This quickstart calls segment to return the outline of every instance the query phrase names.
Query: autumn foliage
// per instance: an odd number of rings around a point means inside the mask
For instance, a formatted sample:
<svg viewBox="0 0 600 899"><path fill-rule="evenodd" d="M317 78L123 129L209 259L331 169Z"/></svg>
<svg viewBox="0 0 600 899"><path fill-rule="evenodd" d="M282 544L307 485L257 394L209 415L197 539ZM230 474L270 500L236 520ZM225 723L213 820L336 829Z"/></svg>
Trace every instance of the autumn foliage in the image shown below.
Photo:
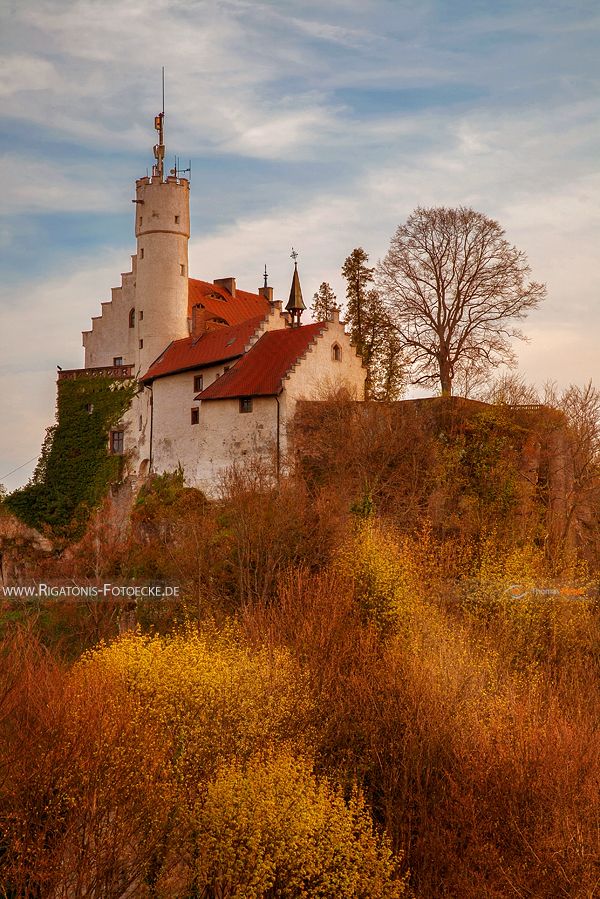
<svg viewBox="0 0 600 899"><path fill-rule="evenodd" d="M381 412L374 427L370 409L338 401L305 432L310 436L291 474L274 487L259 466L229 472L219 501L209 502L175 475L147 484L134 505L125 539L116 540L108 521L92 522L81 544L44 565L53 576L167 581L183 587L178 603L146 603L120 610L98 608L86 632L69 606L62 609L73 633L58 627L58 611L4 609L0 655L0 896L7 897L312 897L525 897L590 899L598 893L600 716L598 567L590 545L549 541L547 489L541 478L535 489L521 474L531 448L523 417L473 406L460 425L448 418L434 435L426 416L407 418L404 430L394 427L396 408ZM590 472L585 497L588 505L595 486Z"/></svg>

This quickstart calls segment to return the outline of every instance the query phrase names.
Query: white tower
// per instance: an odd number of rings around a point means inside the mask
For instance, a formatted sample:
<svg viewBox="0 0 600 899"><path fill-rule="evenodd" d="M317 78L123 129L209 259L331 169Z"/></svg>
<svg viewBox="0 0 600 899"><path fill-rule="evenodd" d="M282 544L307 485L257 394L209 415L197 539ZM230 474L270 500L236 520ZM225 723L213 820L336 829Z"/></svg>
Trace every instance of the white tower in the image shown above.
<svg viewBox="0 0 600 899"><path fill-rule="evenodd" d="M142 375L171 341L188 336L188 244L190 232L189 209L189 180L171 175L164 179L164 111L154 120L159 137L158 144L154 147L155 163L151 176L136 180L136 210L135 231L137 240L135 326L137 341L135 363L135 372Z"/></svg>

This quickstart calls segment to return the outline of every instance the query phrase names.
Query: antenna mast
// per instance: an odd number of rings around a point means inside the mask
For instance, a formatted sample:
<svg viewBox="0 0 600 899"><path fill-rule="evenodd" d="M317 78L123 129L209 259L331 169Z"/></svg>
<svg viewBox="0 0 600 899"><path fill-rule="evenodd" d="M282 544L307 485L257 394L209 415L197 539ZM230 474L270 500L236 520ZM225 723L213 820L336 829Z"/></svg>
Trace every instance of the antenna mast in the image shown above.
<svg viewBox="0 0 600 899"><path fill-rule="evenodd" d="M155 118L155 128L158 133L158 142L154 147L154 155L156 162L153 167L153 177L157 177L162 181L164 177L164 158L165 154L164 133L165 101L165 70L163 65L162 70L162 111Z"/></svg>

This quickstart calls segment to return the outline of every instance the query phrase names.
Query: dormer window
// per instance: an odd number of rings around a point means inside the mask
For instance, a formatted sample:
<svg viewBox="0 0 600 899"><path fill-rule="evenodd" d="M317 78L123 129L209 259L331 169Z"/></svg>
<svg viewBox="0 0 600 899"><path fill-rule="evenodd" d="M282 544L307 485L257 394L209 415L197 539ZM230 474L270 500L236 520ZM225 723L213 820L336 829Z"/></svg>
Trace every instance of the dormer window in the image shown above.
<svg viewBox="0 0 600 899"><path fill-rule="evenodd" d="M135 324L135 308L131 308L129 314L129 328L134 328Z"/></svg>
<svg viewBox="0 0 600 899"><path fill-rule="evenodd" d="M342 362L342 351L340 346L337 343L332 346L332 357L333 361Z"/></svg>

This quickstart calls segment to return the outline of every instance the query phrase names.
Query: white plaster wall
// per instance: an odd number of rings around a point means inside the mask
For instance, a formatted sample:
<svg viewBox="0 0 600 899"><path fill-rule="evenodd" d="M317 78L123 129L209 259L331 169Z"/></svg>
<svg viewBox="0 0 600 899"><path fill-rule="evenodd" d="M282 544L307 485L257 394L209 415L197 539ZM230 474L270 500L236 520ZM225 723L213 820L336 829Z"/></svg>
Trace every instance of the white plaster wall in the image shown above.
<svg viewBox="0 0 600 899"><path fill-rule="evenodd" d="M344 325L337 319L326 323L325 329L284 380L284 388L280 399L281 405L280 447L283 471L290 462L289 456L291 448L288 438L288 423L290 427L295 413L297 401L303 399L321 399L336 389L345 388L358 400L364 400L366 371L361 360L344 329ZM341 348L342 356L340 362L333 359L333 349L336 344Z"/></svg>
<svg viewBox="0 0 600 899"><path fill-rule="evenodd" d="M97 367L112 366L114 358L119 356L123 357L124 364L135 364L136 356L138 322L136 317L136 328L129 329L129 310L136 305L136 256L132 260L132 272L121 274L121 287L113 288L111 301L101 303L101 316L92 318L92 330L83 332L84 360L84 367Z"/></svg>
<svg viewBox="0 0 600 899"><path fill-rule="evenodd" d="M206 419L202 409L209 404L201 404L194 399L198 392L194 390L194 377L198 374L202 374L204 387L214 382L224 371L225 366L221 364L194 371L177 373L154 381L152 389L153 396L152 455L153 469L159 473L175 470L181 463L189 484L196 484L199 457L203 444L203 434L206 427ZM200 409L200 424L191 425L191 409L195 407Z"/></svg>
<svg viewBox="0 0 600 899"><path fill-rule="evenodd" d="M345 387L359 400L364 400L366 371L341 322L332 321L327 323L324 331L311 346L284 381L284 391L286 396L287 414L293 414L295 402L300 399L320 399L333 389ZM340 345L342 356L340 361L333 360L333 348L335 344Z"/></svg>
<svg viewBox="0 0 600 899"><path fill-rule="evenodd" d="M253 411L241 414L239 398L202 402L201 407L198 452L194 468L190 468L188 481L201 489L210 497L218 494L221 478L226 470L235 464L244 466L258 459L275 471L277 419L277 403L275 397L253 397Z"/></svg>

